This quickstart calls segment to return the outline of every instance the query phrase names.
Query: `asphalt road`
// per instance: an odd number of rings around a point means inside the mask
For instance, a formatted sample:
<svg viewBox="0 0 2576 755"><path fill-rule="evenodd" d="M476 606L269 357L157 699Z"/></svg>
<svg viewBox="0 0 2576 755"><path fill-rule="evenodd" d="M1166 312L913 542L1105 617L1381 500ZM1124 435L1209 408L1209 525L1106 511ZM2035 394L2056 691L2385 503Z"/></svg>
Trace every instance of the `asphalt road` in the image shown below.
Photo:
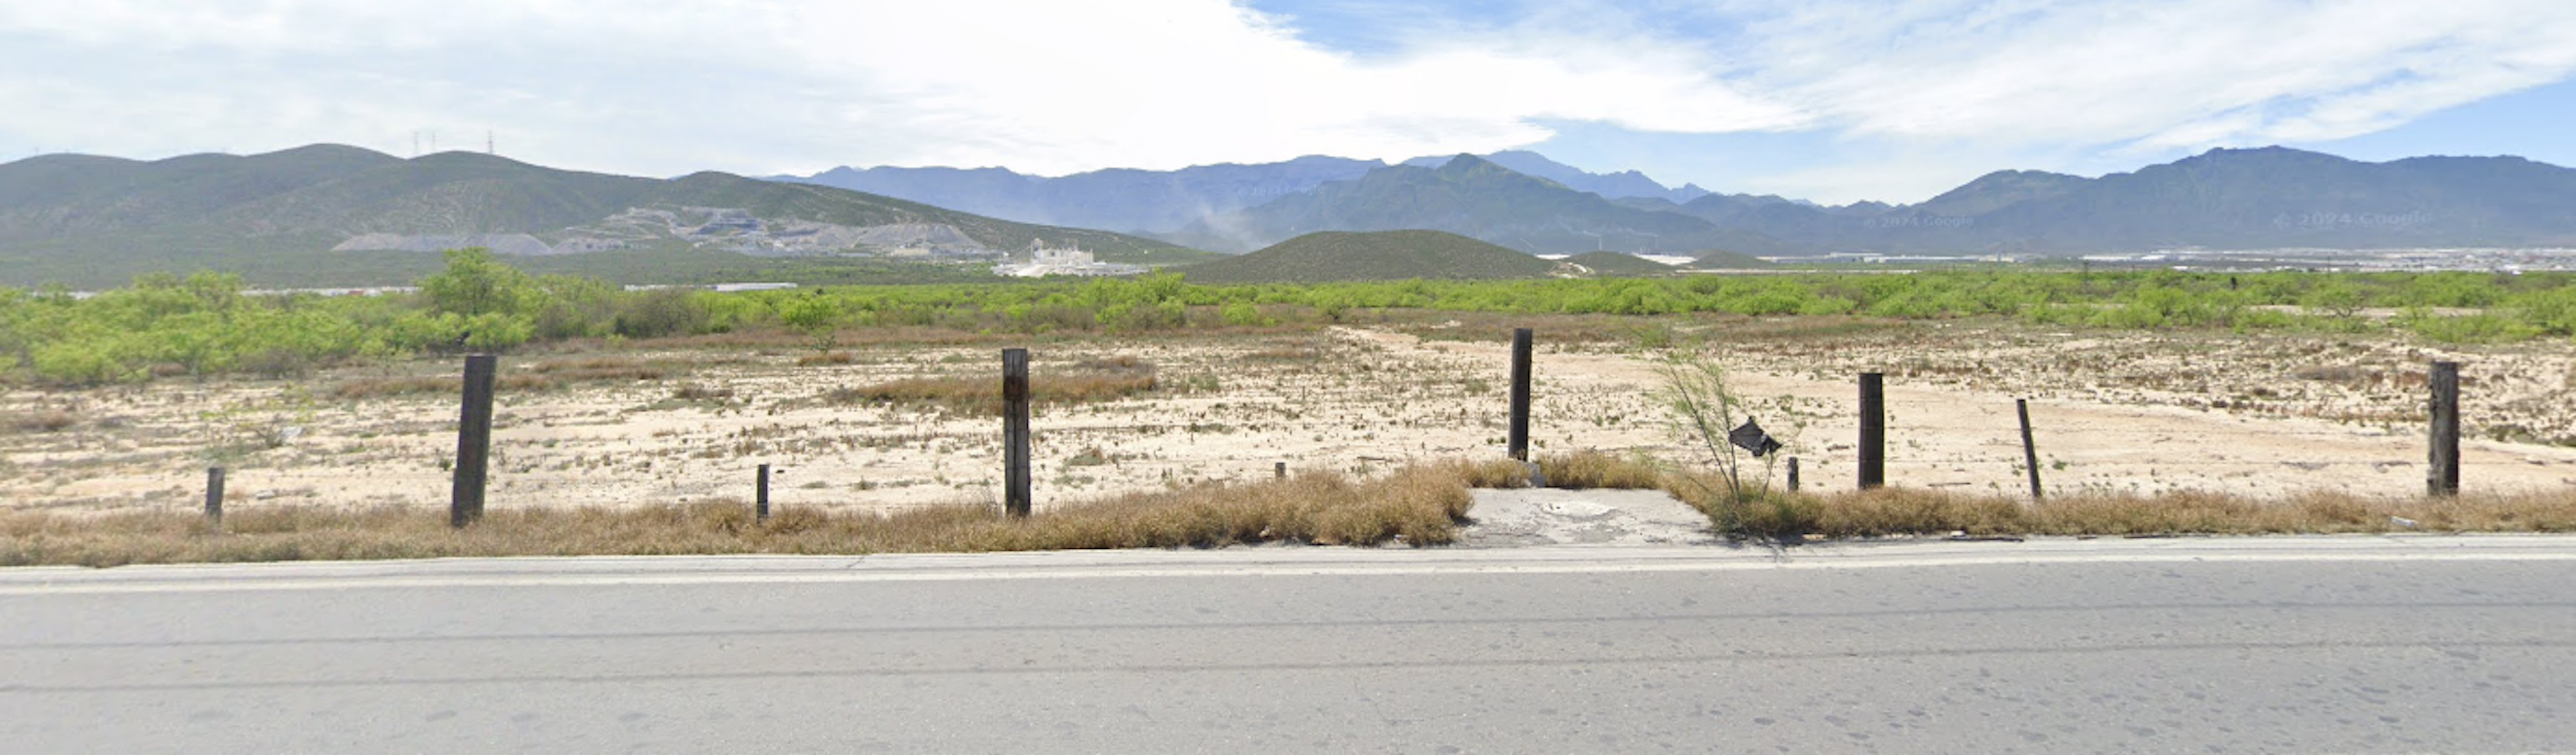
<svg viewBox="0 0 2576 755"><path fill-rule="evenodd" d="M2576 749L2576 538L2428 537L1971 543L1796 548L1785 554L1722 547L1369 550L1301 548L856 558L513 559L382 563L0 570L0 750L11 752L1790 752L2508 752Z"/></svg>

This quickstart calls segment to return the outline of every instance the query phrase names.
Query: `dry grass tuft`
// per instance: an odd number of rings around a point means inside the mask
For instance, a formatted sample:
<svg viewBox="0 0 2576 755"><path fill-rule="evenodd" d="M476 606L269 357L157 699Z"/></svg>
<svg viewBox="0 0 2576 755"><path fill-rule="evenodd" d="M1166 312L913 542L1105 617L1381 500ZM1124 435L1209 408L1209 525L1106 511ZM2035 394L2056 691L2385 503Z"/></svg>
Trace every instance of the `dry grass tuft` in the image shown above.
<svg viewBox="0 0 2576 755"><path fill-rule="evenodd" d="M830 351L826 352L805 355L798 358L797 362L798 366L820 366L847 365L855 363L857 359L856 355L847 351Z"/></svg>
<svg viewBox="0 0 2576 755"><path fill-rule="evenodd" d="M79 416L71 412L62 410L46 410L36 412L8 415L4 420L0 420L0 426L16 432L34 432L49 433L62 431L78 424Z"/></svg>
<svg viewBox="0 0 2576 755"><path fill-rule="evenodd" d="M1528 486L1529 480L1523 465L1519 462L1506 458L1479 462L1460 459L1452 459L1432 463L1428 466L1442 470L1459 477L1467 487L1485 489L1523 488Z"/></svg>
<svg viewBox="0 0 2576 755"><path fill-rule="evenodd" d="M664 367L621 356L588 356L583 357L540 361L529 367L529 371L562 382L650 381L662 379L668 373Z"/></svg>
<svg viewBox="0 0 2576 755"><path fill-rule="evenodd" d="M1735 526L1726 527L1726 513L1703 487L1676 484L1667 488L1736 534L1754 537L1820 536L1838 538L1952 534L1997 535L2128 536L2194 534L2227 535L2422 532L2576 532L2576 497L2559 494L2473 495L2452 499L2386 499L2327 492L2313 492L2271 501L2220 493L2191 491L2146 495L2083 495L2055 497L2033 505L2016 498L1903 488L1810 495L1775 494L1734 508Z"/></svg>
<svg viewBox="0 0 2576 755"><path fill-rule="evenodd" d="M735 393L731 387L712 387L693 384L684 384L674 390L672 398L681 401L714 401L718 402L729 401L734 397Z"/></svg>
<svg viewBox="0 0 2576 755"><path fill-rule="evenodd" d="M1544 455L1537 461L1549 487L1572 489L1606 488L1611 489L1653 489L1665 486L1663 467L1652 459L1642 456L1623 457L1588 449L1571 453Z"/></svg>
<svg viewBox="0 0 2576 755"><path fill-rule="evenodd" d="M224 534L210 534L200 516L186 511L132 512L90 516L30 511L0 515L0 566L59 564L102 566L137 563L334 560L526 555L935 552L1154 547L1211 547L1269 541L1348 545L1451 543L1471 501L1468 486L1499 465L1446 462L1402 469L1383 478L1359 481L1328 472L1246 484L1211 483L1172 491L1124 495L1047 511L1025 520L1009 519L988 503L958 503L887 515L798 507L781 508L766 524L755 520L750 507L737 500L621 509L495 509L475 527L449 530L443 510L428 508L247 507L227 514Z"/></svg>

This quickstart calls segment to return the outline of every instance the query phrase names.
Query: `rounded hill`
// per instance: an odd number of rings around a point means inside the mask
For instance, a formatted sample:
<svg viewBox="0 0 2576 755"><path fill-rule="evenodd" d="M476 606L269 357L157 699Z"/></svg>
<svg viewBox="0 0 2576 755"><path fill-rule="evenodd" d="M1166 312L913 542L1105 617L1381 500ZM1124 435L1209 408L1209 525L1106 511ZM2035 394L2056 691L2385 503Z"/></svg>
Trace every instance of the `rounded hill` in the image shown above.
<svg viewBox="0 0 2576 755"><path fill-rule="evenodd" d="M1546 277L1555 270L1555 263L1518 251L1452 233L1423 230L1365 232L1319 232L1306 234L1239 256L1176 268L1190 281L1204 283L1252 283L1426 279L1505 279Z"/></svg>

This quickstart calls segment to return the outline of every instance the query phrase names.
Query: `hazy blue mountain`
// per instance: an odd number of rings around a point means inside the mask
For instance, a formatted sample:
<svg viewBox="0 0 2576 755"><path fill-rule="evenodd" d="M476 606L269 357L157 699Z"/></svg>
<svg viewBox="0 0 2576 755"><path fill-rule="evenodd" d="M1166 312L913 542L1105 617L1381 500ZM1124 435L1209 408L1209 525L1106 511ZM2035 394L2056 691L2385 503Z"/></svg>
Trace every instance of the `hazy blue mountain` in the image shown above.
<svg viewBox="0 0 2576 755"><path fill-rule="evenodd" d="M1596 174L1554 161L1538 153L1524 150L1507 150L1479 156L1488 161L1519 173L1550 180L1575 190L1592 193L1611 200L1638 198L1660 199L1676 204L1687 203L1711 193L1691 183L1678 188L1668 188L1633 169L1609 174ZM1438 167L1447 163L1452 156L1428 156L1407 161L1403 164L1421 167Z"/></svg>
<svg viewBox="0 0 2576 755"><path fill-rule="evenodd" d="M862 169L841 167L808 176L774 176L773 180L820 184L895 197L1020 222L1157 233L1168 236L1205 219L1309 191L1326 182L1354 180L1385 162L1309 155L1281 163L1194 166L1174 171L1110 169L1051 178L1027 175L1000 168L880 167ZM1610 199L1653 198L1679 205L1710 193L1696 186L1668 188L1634 170L1598 175L1556 162L1534 152L1514 150L1482 156L1505 168ZM1446 156L1407 161L1416 167L1436 168L1451 159Z"/></svg>
<svg viewBox="0 0 2576 755"><path fill-rule="evenodd" d="M1199 248L1227 251L1249 250L1316 231L1376 231L1418 229L1446 231L1529 253L1575 253L1599 250L1631 252L1690 253L1715 249L1777 253L1797 250L1757 234L1724 227L1690 215L1625 205L1545 179L1524 174L1473 155L1457 155L1436 168L1404 163L1373 170L1356 180L1324 183L1312 191L1213 218L1165 238Z"/></svg>
<svg viewBox="0 0 2576 755"><path fill-rule="evenodd" d="M841 167L806 177L780 176L774 180L818 184L895 197L963 211L1029 223L1134 231L1168 231L1183 228L1203 218L1264 203L1283 196L1305 192L1324 182L1356 178L1384 162L1309 155L1280 163L1193 166L1174 171L1110 169L1052 178L1026 175L999 168L968 169L879 167L863 169Z"/></svg>
<svg viewBox="0 0 2576 755"><path fill-rule="evenodd" d="M1792 243L1854 251L2072 253L2197 247L2230 249L2307 248L2511 247L2576 245L2576 170L2510 157L2422 157L2372 164L2304 150L2274 148L2214 150L2174 162L2092 179L2032 171L1997 171L1915 206L1814 208L1791 204L1725 208L1724 212L1684 210L1715 222Z"/></svg>

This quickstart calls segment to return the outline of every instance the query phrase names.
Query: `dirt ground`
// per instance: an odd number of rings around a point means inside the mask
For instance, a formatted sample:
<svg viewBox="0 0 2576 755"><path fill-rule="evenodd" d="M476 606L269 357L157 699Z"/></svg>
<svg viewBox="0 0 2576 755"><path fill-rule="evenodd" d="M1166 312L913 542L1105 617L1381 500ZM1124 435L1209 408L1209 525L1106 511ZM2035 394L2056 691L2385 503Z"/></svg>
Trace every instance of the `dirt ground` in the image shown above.
<svg viewBox="0 0 2576 755"><path fill-rule="evenodd" d="M1842 490L1855 484L1857 373L1886 373L1890 483L2010 494L2026 490L2014 398L2029 398L2044 482L2051 492L2206 489L2269 497L2316 489L2404 497L2425 488L2424 370L2435 359L2463 361L2464 487L2469 491L2576 490L2576 347L2563 341L2441 351L2386 335L2081 333L1981 322L1743 321L1673 325L1685 341L1702 337L1756 417L1798 457L1805 487ZM774 503L880 509L999 498L1000 420L935 405L854 405L829 398L831 390L941 374L999 380L994 347L904 346L855 349L846 364L799 365L808 350L740 347L503 357L504 375L564 374L577 361L645 371L500 394L490 506L616 506L751 497L756 465L775 465ZM1274 465L1373 474L1419 459L1501 456L1505 439L1508 340L1453 323L1340 327L1311 333L1035 345L1034 373L1123 356L1153 365L1160 388L1111 402L1040 407L1034 420L1035 490L1040 509L1108 493L1273 475ZM143 385L72 391L15 390L0 397L0 509L107 510L201 506L207 466L227 467L228 504L445 505L455 447L457 359L337 369L294 381L174 378ZM1538 454L1593 448L1687 463L1701 458L1670 429L1658 398L1663 336L1557 344L1541 331L1532 437ZM351 385L424 380L432 389L344 398Z"/></svg>

